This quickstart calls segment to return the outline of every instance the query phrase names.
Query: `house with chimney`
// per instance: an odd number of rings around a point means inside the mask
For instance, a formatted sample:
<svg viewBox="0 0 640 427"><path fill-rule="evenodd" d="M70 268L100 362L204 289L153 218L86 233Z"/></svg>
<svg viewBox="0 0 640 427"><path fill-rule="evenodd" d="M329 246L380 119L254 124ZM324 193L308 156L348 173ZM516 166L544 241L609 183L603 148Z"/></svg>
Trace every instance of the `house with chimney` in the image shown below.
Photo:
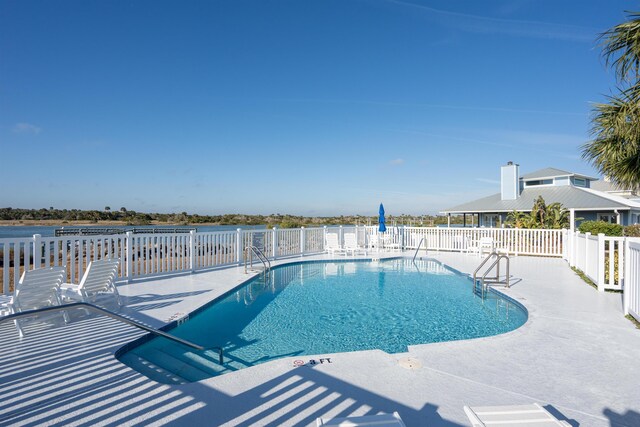
<svg viewBox="0 0 640 427"><path fill-rule="evenodd" d="M530 212L536 199L541 195L547 205L558 202L570 211L570 226L572 230L583 220L600 220L623 225L636 224L640 222L640 197L634 191L619 188L606 180L549 167L520 176L518 163L509 162L501 168L500 193L465 203L440 212L449 215L463 215L464 226L497 227L504 226L508 213L513 211Z"/></svg>

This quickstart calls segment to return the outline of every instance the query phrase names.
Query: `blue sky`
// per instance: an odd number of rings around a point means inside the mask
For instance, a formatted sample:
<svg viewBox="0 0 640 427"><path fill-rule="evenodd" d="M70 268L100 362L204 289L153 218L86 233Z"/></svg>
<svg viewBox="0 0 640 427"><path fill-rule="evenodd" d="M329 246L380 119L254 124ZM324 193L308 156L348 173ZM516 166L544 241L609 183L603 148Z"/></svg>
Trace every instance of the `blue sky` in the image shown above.
<svg viewBox="0 0 640 427"><path fill-rule="evenodd" d="M430 213L499 191L499 167L510 160L520 164L521 174L550 166L596 176L596 171L581 159L579 146L589 139L590 103L602 101L616 83L604 64L596 40L598 34L623 21L635 2L612 0L411 1L371 0L86 1L0 1L0 207L101 209L105 206L151 212L228 213L327 215L354 214L376 215L381 201L390 215Z"/></svg>

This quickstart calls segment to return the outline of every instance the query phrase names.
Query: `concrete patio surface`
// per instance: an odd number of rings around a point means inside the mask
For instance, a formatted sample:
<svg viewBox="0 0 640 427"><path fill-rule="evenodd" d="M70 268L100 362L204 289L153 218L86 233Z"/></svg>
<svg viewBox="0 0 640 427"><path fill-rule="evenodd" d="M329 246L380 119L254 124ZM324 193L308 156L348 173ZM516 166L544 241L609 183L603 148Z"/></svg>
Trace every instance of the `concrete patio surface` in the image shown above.
<svg viewBox="0 0 640 427"><path fill-rule="evenodd" d="M305 356L304 360L332 359L330 363L294 367L292 358L284 358L200 382L178 385L158 384L115 360L114 351L144 333L117 321L76 310L70 313L72 321L65 326L59 314L25 326L27 336L20 341L11 322L0 323L0 425L151 425L300 426L314 425L316 417L338 417L398 411L407 426L469 426L462 406L521 404L537 402L575 426L640 426L640 405L638 355L640 348L640 331L622 315L621 294L599 293L587 285L559 258L511 257L512 288L500 290L529 309L529 322L513 332L489 338L412 346L407 353L395 354L373 351ZM248 279L242 268L234 267L220 270L139 281L118 285L126 304L121 313L156 327L181 317ZM479 257L454 253L428 253L432 257L464 273L471 273L480 262ZM407 369L398 362L412 357L414 369ZM295 257L280 263L301 260Z"/></svg>

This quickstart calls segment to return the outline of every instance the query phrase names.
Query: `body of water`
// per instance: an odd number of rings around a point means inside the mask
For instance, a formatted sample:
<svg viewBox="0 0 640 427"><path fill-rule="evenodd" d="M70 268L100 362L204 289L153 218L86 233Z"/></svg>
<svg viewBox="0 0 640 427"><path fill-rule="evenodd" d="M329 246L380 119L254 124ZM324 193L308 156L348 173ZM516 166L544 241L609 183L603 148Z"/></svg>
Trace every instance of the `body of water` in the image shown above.
<svg viewBox="0 0 640 427"><path fill-rule="evenodd" d="M199 232L209 232L235 230L238 228L247 229L262 229L267 228L263 225L256 226L240 225L230 225L206 226L190 225L188 226L99 226L65 226L63 228L74 229L80 228L83 229L89 229L93 228L100 229L119 229L130 230L134 228L138 230L141 229L158 229L195 228ZM55 235L55 230L63 227L61 226L0 226L0 238L20 238L31 237L37 233L44 237L51 237Z"/></svg>

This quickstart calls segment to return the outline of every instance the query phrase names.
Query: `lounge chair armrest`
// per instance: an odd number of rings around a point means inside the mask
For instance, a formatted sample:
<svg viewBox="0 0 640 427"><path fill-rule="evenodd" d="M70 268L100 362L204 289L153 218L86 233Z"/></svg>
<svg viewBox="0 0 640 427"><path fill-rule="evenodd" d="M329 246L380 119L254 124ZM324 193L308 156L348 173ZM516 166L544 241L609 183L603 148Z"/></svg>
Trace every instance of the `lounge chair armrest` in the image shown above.
<svg viewBox="0 0 640 427"><path fill-rule="evenodd" d="M485 425L477 416L470 407L466 406L463 407L463 408L469 420L472 424L473 427L484 427Z"/></svg>

